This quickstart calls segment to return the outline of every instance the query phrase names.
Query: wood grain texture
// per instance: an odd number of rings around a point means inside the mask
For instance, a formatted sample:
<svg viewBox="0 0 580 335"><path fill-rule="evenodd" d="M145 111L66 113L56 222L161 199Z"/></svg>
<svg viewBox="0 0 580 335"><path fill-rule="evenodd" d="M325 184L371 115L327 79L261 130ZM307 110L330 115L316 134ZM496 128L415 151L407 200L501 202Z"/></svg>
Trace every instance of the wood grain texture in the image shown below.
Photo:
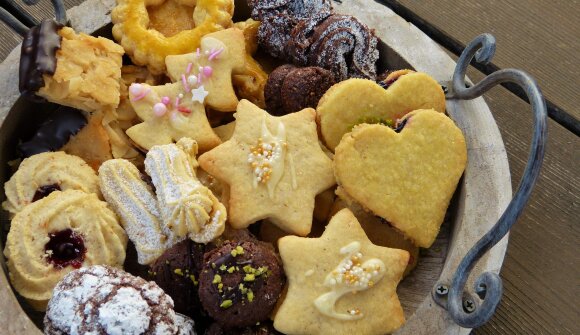
<svg viewBox="0 0 580 335"><path fill-rule="evenodd" d="M37 4L30 6L26 5L23 0L15 0L15 2L28 12L30 15L39 21L46 18L53 18L55 14L54 13L54 8L52 5L51 1L45 0L40 0ZM69 9L82 3L84 0L63 0L66 9Z"/></svg>
<svg viewBox="0 0 580 335"><path fill-rule="evenodd" d="M496 37L498 47L493 62L501 68L513 67L525 70L535 77L547 98L576 118L580 120L580 96L577 91L580 80L580 60L577 56L580 52L580 40L577 35L580 30L580 3L576 0L558 0L554 1L536 0L518 0L514 1L492 0L481 1L475 0L455 0L433 1L400 0L399 2L429 22L464 44L483 32L491 33Z"/></svg>
<svg viewBox="0 0 580 335"><path fill-rule="evenodd" d="M3 60L23 39L6 25L0 21L0 60Z"/></svg>
<svg viewBox="0 0 580 335"><path fill-rule="evenodd" d="M501 273L504 286L504 296L497 312L488 324L475 330L475 334L580 334L580 325L577 320L579 307L577 298L580 294L578 282L580 275L580 258L577 248L580 237L580 228L577 223L580 212L580 139L549 119L548 145L541 175L526 209L512 230L506 258ZM531 139L532 123L530 106L503 88L496 88L486 94L485 98L497 121L507 150L514 190L518 184L524 169ZM474 70L468 74L476 82L484 76Z"/></svg>

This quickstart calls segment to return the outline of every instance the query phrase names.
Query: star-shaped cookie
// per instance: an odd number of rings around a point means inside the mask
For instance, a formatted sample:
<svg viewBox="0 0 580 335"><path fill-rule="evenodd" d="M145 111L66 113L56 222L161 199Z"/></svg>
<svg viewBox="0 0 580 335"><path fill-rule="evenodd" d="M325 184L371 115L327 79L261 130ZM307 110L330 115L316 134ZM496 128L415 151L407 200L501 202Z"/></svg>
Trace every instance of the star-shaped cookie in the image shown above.
<svg viewBox="0 0 580 335"><path fill-rule="evenodd" d="M201 41L201 47L195 52L182 55L175 55L167 56L165 60L168 74L173 82L181 82L184 92L189 92L202 86L207 93L205 100L206 105L217 111L230 112L235 111L238 101L232 83L232 72L244 70L245 66L245 44L243 31L236 28L231 28L209 34L203 37Z"/></svg>
<svg viewBox="0 0 580 335"><path fill-rule="evenodd" d="M257 221L268 218L283 230L298 235L305 236L310 232L316 195L335 184L331 160L322 150L319 144L315 119L316 115L313 109L307 109L280 117L274 117L246 100L241 100L237 108L235 128L231 139L199 157L199 162L204 170L230 186L229 212L230 224L236 229L244 228Z"/></svg>
<svg viewBox="0 0 580 335"><path fill-rule="evenodd" d="M371 242L350 210L344 208L333 217L320 238L305 238L294 236L287 236L279 239L279 249L289 286L286 296L274 318L274 326L278 331L288 334L332 334L336 335L367 334L388 334L399 328L405 321L403 311L396 293L396 287L401 279L409 258L408 251L377 246Z"/></svg>
<svg viewBox="0 0 580 335"><path fill-rule="evenodd" d="M133 84L129 89L129 97L134 110L143 122L128 129L126 133L137 145L146 150L156 145L169 144L187 136L197 141L200 151L206 151L218 145L222 142L213 131L207 119L204 107L201 103L192 100L192 96L190 92L183 93L180 82L161 86L152 86L145 84Z"/></svg>

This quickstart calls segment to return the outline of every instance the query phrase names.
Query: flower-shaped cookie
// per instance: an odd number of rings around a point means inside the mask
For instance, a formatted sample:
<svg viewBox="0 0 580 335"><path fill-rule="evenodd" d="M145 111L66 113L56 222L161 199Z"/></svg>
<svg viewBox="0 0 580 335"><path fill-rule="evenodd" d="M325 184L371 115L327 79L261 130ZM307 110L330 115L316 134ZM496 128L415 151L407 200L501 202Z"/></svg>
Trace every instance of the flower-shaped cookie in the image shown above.
<svg viewBox="0 0 580 335"><path fill-rule="evenodd" d="M152 74L162 74L165 70L165 58L169 55L179 55L194 51L199 46L201 38L208 33L227 28L233 24L231 20L234 9L234 0L119 0L117 6L112 10L113 35L131 57L136 65L147 65Z"/></svg>
<svg viewBox="0 0 580 335"><path fill-rule="evenodd" d="M199 243L207 243L221 235L224 229L227 211L210 190L201 184L195 175L197 146L194 140L185 137L176 144L156 146L149 151L145 160L145 167L155 191L143 180L143 176L134 165L125 160L117 159L108 161L99 168L100 185L105 198L119 216L128 235L135 245L138 253L138 261L142 264L149 264L159 257L164 251L185 238L189 238Z"/></svg>

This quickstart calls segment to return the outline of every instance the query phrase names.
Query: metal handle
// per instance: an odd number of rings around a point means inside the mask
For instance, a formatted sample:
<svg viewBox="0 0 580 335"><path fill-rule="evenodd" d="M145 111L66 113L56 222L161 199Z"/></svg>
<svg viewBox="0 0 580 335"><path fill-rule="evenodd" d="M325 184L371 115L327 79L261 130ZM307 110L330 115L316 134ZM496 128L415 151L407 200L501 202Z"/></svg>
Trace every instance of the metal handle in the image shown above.
<svg viewBox="0 0 580 335"><path fill-rule="evenodd" d="M450 286L443 283L436 284L432 292L433 298L439 305L447 309L453 320L462 327L473 328L483 325L492 317L501 299L503 288L501 278L496 273L486 272L480 275L475 282L474 288L475 292L484 302L478 307L472 299L464 299L464 289L470 273L479 259L505 236L517 220L527 202L538 177L544 156L547 133L547 118L546 105L542 94L535 80L525 72L514 69L505 69L494 72L472 87L467 87L465 81L465 74L471 61L474 57L478 63L489 63L493 57L495 50L495 38L489 34L482 34L469 43L460 56L453 77L452 86L447 94L448 99L470 100L479 97L496 85L506 82L515 83L524 89L531 105L534 119L534 132L527 164L519 186L513 198L496 224L469 251L460 263L454 275Z"/></svg>
<svg viewBox="0 0 580 335"><path fill-rule="evenodd" d="M19 12L22 17L22 21L17 18L4 8L0 7L0 20L2 21L20 35L24 37L28 31L29 27L37 25L39 23L28 14L13 0L5 0L6 4L17 12ZM55 10L56 21L61 24L66 25L68 21L66 15L66 11L63 0L51 0L52 3ZM24 0L24 3L30 6L36 4L41 0Z"/></svg>

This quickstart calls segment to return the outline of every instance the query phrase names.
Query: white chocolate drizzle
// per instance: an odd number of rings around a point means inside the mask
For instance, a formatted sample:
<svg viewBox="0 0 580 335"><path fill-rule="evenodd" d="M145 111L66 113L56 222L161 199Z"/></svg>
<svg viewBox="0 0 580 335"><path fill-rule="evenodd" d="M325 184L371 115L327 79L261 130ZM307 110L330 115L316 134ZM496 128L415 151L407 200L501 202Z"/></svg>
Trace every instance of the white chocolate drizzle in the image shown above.
<svg viewBox="0 0 580 335"><path fill-rule="evenodd" d="M284 174L285 162L285 158L287 153L286 130L282 121L278 120L275 135L269 130L266 124L265 117L262 121L262 130L261 137L257 140L257 145L251 148L248 157L248 162L253 170L254 179L253 180L253 187L256 188L259 184L263 184L267 185L269 197L273 198L275 189Z"/></svg>
<svg viewBox="0 0 580 335"><path fill-rule="evenodd" d="M347 255L333 271L327 275L324 282L324 286L331 288L331 291L323 294L314 300L314 304L321 313L327 316L341 320L347 321L360 319L365 315L357 308L347 309L346 313L340 313L336 311L335 306L338 300L343 296L349 293L353 293L366 290L372 287L383 278L385 271L385 265L380 259L374 258L368 260L362 263L363 254L360 251L361 246L360 242L354 241L340 249L340 254Z"/></svg>

